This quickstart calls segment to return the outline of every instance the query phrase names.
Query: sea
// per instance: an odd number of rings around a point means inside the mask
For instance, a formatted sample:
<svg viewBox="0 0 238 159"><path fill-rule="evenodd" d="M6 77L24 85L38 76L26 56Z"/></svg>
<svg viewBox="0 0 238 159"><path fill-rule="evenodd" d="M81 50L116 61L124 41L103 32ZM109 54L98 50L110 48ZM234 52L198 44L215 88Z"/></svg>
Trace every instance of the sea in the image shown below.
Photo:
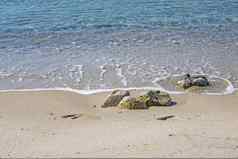
<svg viewBox="0 0 238 159"><path fill-rule="evenodd" d="M138 88L149 87L173 90L171 80L175 77L182 76L187 73L207 75L219 87L216 91L224 92L229 90L238 88L238 0L0 0L0 90L48 88L68 88L80 90L102 90L118 88ZM220 88L220 83L226 86Z"/></svg>

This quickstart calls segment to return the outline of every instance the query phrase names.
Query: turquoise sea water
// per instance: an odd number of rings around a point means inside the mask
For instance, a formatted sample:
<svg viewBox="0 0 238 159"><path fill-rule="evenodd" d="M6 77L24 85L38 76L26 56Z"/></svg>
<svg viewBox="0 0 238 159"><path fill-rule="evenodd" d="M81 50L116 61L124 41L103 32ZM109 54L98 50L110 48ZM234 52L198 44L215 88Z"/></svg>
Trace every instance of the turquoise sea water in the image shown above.
<svg viewBox="0 0 238 159"><path fill-rule="evenodd" d="M229 79L236 88L238 84L238 0L113 0L0 0L0 89L27 88L70 87L80 89L99 89L121 87L134 87L157 86L159 79L177 74L190 73L202 73Z"/></svg>

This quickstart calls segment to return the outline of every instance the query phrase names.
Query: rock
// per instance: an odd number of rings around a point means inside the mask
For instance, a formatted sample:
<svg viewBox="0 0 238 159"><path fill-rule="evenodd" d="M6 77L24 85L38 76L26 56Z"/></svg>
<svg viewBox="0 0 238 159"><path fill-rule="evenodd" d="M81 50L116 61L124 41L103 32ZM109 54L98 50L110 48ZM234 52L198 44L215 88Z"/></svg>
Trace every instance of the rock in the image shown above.
<svg viewBox="0 0 238 159"><path fill-rule="evenodd" d="M123 109L146 109L149 107L144 103L146 103L146 99L141 98L141 96L136 98L137 97L132 97L128 96L128 97L123 98L121 102L119 103L119 107Z"/></svg>
<svg viewBox="0 0 238 159"><path fill-rule="evenodd" d="M193 77L192 85L193 83L193 85L202 87L209 86L209 82L207 78L203 76L195 76L197 77Z"/></svg>
<svg viewBox="0 0 238 159"><path fill-rule="evenodd" d="M153 106L167 106L171 105L172 101L172 100L169 94L165 92L157 91L150 91L144 96L147 96L148 100L146 104L147 104L148 107Z"/></svg>
<svg viewBox="0 0 238 159"><path fill-rule="evenodd" d="M177 82L177 84L181 87L185 89L187 89L194 86L203 87L209 86L209 82L207 78L206 77L202 75L192 76L190 74L186 74L183 80Z"/></svg>
<svg viewBox="0 0 238 159"><path fill-rule="evenodd" d="M185 89L192 87L192 79L190 75L191 74L186 74L183 80L177 82L177 84L181 87Z"/></svg>
<svg viewBox="0 0 238 159"><path fill-rule="evenodd" d="M101 107L103 108L110 107L114 107L118 105L124 97L129 96L130 94L130 92L128 91L116 90L114 91L109 95L104 103Z"/></svg>
<svg viewBox="0 0 238 159"><path fill-rule="evenodd" d="M121 102L120 101L119 106L120 108L133 109L147 109L152 106L167 106L171 105L172 101L171 98L168 93L163 92L159 91L150 91L143 95L136 97L130 97L130 96L123 98Z"/></svg>

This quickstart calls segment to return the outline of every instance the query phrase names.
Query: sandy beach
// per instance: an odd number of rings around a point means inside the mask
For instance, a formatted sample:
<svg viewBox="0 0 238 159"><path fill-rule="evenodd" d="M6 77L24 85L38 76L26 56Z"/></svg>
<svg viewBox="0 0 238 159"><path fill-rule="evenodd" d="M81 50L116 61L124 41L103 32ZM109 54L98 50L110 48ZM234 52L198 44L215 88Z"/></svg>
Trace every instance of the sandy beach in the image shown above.
<svg viewBox="0 0 238 159"><path fill-rule="evenodd" d="M238 158L238 30L238 0L103 0L0 0L0 158L139 158L234 158Z"/></svg>
<svg viewBox="0 0 238 159"><path fill-rule="evenodd" d="M104 102L106 97L109 93L100 93L89 95L81 95L73 92L65 91L49 91L17 92L10 92L0 93L0 157L238 157L238 101L237 92L231 95L219 96L191 94L176 95L172 95L173 101L176 101L176 105L169 107L152 107L147 110L122 110L118 108L101 108L100 105ZM157 118L166 116L173 115L173 118L165 120L158 120ZM71 114L76 114L71 117L62 117ZM137 94L141 92L135 91L131 93Z"/></svg>

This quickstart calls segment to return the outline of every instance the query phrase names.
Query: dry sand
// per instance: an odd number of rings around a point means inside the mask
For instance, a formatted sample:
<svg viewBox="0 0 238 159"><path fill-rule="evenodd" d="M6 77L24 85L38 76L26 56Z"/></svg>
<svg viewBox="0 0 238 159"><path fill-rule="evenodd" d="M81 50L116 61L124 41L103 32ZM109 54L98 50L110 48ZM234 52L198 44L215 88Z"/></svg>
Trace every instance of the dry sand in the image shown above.
<svg viewBox="0 0 238 159"><path fill-rule="evenodd" d="M35 92L16 92L0 93L0 157L238 157L238 95L214 96L190 94L182 95L174 95L173 98L177 103L174 107L152 107L147 110L121 110L117 108L100 108L108 93L101 93L89 96L65 91L37 91ZM76 119L66 118L61 117L69 114L79 114ZM168 115L174 115L174 117L167 120L157 120L158 117L162 117Z"/></svg>

